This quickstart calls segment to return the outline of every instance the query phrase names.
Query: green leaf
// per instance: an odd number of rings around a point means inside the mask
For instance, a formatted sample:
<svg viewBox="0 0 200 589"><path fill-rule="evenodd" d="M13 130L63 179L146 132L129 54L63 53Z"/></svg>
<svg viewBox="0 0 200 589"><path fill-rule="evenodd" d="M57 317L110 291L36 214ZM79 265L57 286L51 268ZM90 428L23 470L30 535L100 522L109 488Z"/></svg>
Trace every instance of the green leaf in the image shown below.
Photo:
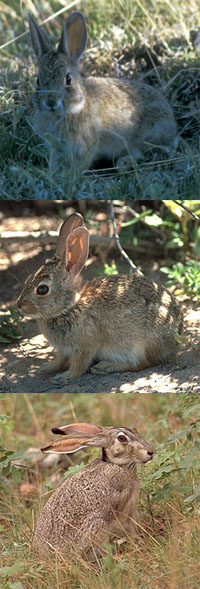
<svg viewBox="0 0 200 589"><path fill-rule="evenodd" d="M9 474L11 466L10 461L7 466L4 466L2 470L2 474L3 476L7 476Z"/></svg>
<svg viewBox="0 0 200 589"><path fill-rule="evenodd" d="M14 565L2 567L0 569L0 576L3 577L10 577L15 574L23 570L23 565L17 562Z"/></svg>
<svg viewBox="0 0 200 589"><path fill-rule="evenodd" d="M191 503L197 499L200 498L200 492L196 493L193 493L195 494L191 495L184 500L184 503L187 504Z"/></svg>
<svg viewBox="0 0 200 589"><path fill-rule="evenodd" d="M69 467L66 473L65 472L65 476L71 476L78 473L79 472L85 467L85 463L82 461L81 463L73 466Z"/></svg>
<svg viewBox="0 0 200 589"><path fill-rule="evenodd" d="M21 474L20 470L13 466L11 470L11 475L14 483L19 483L21 480Z"/></svg>
<svg viewBox="0 0 200 589"><path fill-rule="evenodd" d="M157 227L163 224L163 222L161 218L157 215L155 214L151 214L153 215L149 215L145 220L146 224L155 227Z"/></svg>

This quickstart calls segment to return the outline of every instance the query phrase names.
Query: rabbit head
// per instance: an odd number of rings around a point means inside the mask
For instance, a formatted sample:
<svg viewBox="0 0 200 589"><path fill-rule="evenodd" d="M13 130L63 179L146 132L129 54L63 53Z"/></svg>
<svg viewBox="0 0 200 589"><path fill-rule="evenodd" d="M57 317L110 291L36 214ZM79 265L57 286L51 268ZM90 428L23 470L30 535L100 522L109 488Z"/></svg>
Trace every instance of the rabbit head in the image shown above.
<svg viewBox="0 0 200 589"><path fill-rule="evenodd" d="M33 49L39 61L39 70L37 84L37 89L32 100L39 111L44 111L48 113L64 113L64 101L65 103L65 110L69 113L77 113L81 111L84 105L85 99L84 85L79 74L79 61L85 49L87 42L87 31L85 19L82 13L77 11L71 14L67 19L64 25L60 41L56 50L53 47L47 35L29 13L29 25Z"/></svg>
<svg viewBox="0 0 200 589"><path fill-rule="evenodd" d="M153 459L154 449L150 444L140 437L136 429L129 429L125 427L106 427L85 423L68 424L60 428L53 428L52 432L63 436L62 438L41 449L43 453L71 453L87 447L99 447L103 449L103 460L120 466L124 466L131 463L145 463Z"/></svg>
<svg viewBox="0 0 200 589"><path fill-rule="evenodd" d="M52 317L61 315L64 308L69 308L75 303L80 278L79 274L87 259L89 242L89 234L87 229L82 226L83 222L82 216L78 213L74 213L63 222L60 231L55 255L51 260L46 260L45 264L27 278L24 288L17 301L17 307L25 314L38 318Z"/></svg>

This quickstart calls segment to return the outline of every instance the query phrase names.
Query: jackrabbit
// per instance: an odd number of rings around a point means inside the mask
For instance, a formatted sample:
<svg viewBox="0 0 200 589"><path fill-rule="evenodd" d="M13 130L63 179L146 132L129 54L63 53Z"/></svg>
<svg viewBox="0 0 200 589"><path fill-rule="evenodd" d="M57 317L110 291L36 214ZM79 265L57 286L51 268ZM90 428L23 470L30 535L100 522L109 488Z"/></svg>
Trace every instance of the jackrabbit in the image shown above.
<svg viewBox="0 0 200 589"><path fill-rule="evenodd" d="M168 152L176 143L176 126L172 110L168 102L160 91L140 82L121 79L90 77L83 77L79 70L79 63L87 44L87 29L84 15L80 12L73 12L67 19L64 25L60 41L56 50L52 46L48 36L29 13L29 24L33 49L39 61L39 70L37 82L37 88L33 96L34 112L32 121L35 131L49 143L51 135L56 140L58 145L63 144L71 165L76 170L84 170L89 168L95 160L104 157L114 161L117 167L130 166L133 161L141 158L149 148L159 147Z"/></svg>
<svg viewBox="0 0 200 589"><path fill-rule="evenodd" d="M67 551L73 550L87 552L91 548L100 548L105 540L109 540L113 537L125 536L133 539L135 530L136 507L138 496L139 482L137 474L137 463L146 463L153 458L154 448L139 436L137 430L124 427L105 427L83 423L77 423L58 428L52 428L53 433L64 434L64 438L54 441L44 448L42 448L42 452L71 453L86 447L102 447L102 458L93 460L89 465L83 468L80 472L65 480L54 492L43 508L36 529L33 544L34 548L40 551L56 550Z"/></svg>
<svg viewBox="0 0 200 589"><path fill-rule="evenodd" d="M68 383L69 379L78 378L89 369L94 374L135 371L157 364L176 349L178 336L182 330L182 314L178 304L172 294L163 286L157 284L136 271L129 275L117 275L97 277L81 286L80 272L88 257L89 232L83 225L83 217L75 212L65 220L61 227L55 255L34 273L29 276L17 301L17 306L23 313L34 317L38 320L39 328L57 352L57 356L51 364L45 364L42 368L42 373L64 372L53 377L54 382L59 384Z"/></svg>

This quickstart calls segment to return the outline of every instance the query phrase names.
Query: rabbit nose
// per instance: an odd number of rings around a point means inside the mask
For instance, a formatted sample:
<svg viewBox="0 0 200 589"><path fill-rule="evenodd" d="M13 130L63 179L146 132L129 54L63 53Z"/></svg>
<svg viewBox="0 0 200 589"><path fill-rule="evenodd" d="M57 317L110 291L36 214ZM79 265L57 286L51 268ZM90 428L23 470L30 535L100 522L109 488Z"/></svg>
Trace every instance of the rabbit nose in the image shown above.
<svg viewBox="0 0 200 589"><path fill-rule="evenodd" d="M58 110L62 110L63 106L62 108L63 103L61 98L57 98L53 96L50 96L43 98L42 103L44 108L48 110L56 111Z"/></svg>
<svg viewBox="0 0 200 589"><path fill-rule="evenodd" d="M152 460L154 455L155 450L153 449L149 449L147 452L148 457L149 455L149 460Z"/></svg>
<svg viewBox="0 0 200 589"><path fill-rule="evenodd" d="M58 101L56 99L48 97L50 98L46 99L46 106L51 109L53 109L57 107L58 103Z"/></svg>

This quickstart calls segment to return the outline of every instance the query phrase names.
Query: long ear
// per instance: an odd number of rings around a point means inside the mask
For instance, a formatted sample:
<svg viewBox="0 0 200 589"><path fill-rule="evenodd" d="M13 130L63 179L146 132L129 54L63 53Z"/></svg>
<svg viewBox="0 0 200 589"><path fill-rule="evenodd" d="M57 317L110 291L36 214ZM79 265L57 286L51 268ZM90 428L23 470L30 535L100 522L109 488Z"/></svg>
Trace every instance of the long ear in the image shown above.
<svg viewBox="0 0 200 589"><path fill-rule="evenodd" d="M76 436L78 433L83 434L96 434L101 432L102 430L102 426L95 425L86 423L74 423L76 424L71 424L58 428L56 427L51 430L54 434L65 435L76 433Z"/></svg>
<svg viewBox="0 0 200 589"><path fill-rule="evenodd" d="M60 453L58 454L67 453L71 453L79 450L82 448L86 447L86 440L84 439L76 438L74 434L74 438L70 437L70 438L66 437L66 438L60 440L56 440L56 441L43 448L41 448L41 450L44 454L49 453Z"/></svg>
<svg viewBox="0 0 200 589"><path fill-rule="evenodd" d="M66 242L67 238L72 231L76 228L77 228L83 225L83 220L82 216L78 213L73 213L64 221L60 229L55 255L61 258L63 257L66 247Z"/></svg>
<svg viewBox="0 0 200 589"><path fill-rule="evenodd" d="M92 424L84 423L77 423L73 424L70 424L61 428L52 428L52 432L57 434L58 433L66 436L65 438L51 443L51 444L41 449L43 453L47 453L51 452L56 453L69 453L77 451L82 448L86 447L90 441L101 433L103 429L102 426Z"/></svg>
<svg viewBox="0 0 200 589"><path fill-rule="evenodd" d="M87 29L84 15L80 12L76 11L78 12L74 12L69 16L64 25L60 41L58 47L58 51L65 54L72 59L76 61L80 58L86 47L87 43Z"/></svg>
<svg viewBox="0 0 200 589"><path fill-rule="evenodd" d="M66 270L72 274L76 276L80 272L86 261L88 256L89 244L89 232L85 227L81 227L76 229L71 233L67 239L66 246Z"/></svg>
<svg viewBox="0 0 200 589"><path fill-rule="evenodd" d="M29 12L28 14L29 26L31 37L32 46L34 51L39 61L42 56L42 55L46 53L53 48L51 43L47 35L43 30L37 23L33 18Z"/></svg>
<svg viewBox="0 0 200 589"><path fill-rule="evenodd" d="M75 432L65 436L61 439L55 441L40 450L44 453L71 453L79 450L83 448L91 446L92 447L106 447L110 445L109 438L106 432L103 432L104 428L100 428L100 426L92 426L102 430L98 433L94 433L88 434L79 432Z"/></svg>

